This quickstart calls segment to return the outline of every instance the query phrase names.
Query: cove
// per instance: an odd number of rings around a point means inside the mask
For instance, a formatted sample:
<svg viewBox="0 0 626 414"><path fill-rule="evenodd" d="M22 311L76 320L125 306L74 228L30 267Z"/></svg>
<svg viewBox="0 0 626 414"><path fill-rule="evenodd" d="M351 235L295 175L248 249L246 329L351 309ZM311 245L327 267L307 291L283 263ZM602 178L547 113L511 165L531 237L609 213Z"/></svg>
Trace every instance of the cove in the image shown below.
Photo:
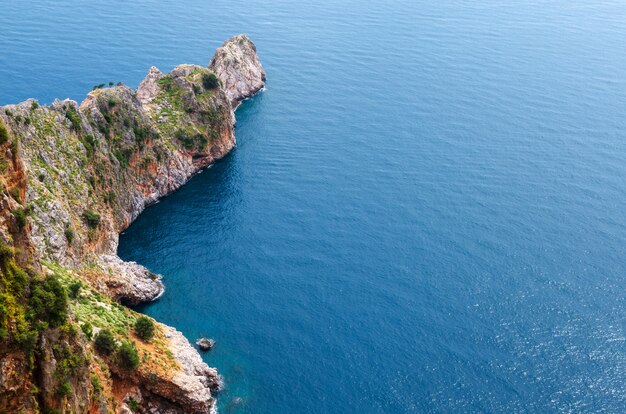
<svg viewBox="0 0 626 414"><path fill-rule="evenodd" d="M182 331L192 341L202 334L217 339L217 348L202 356L224 376L227 387L218 398L221 412L247 413L584 412L622 412L626 402L625 302L626 246L626 140L626 54L622 45L626 29L626 9L621 2L481 2L396 0L376 3L363 0L327 1L305 4L283 1L190 1L176 5L157 0L131 3L118 0L89 7L52 7L50 2L36 1L27 9L8 3L0 16L0 49L13 59L0 60L0 98L5 104L35 97L44 102L66 95L78 100L95 84L118 80L135 87L152 64L165 71L184 61L206 65L210 54L225 38L244 31L254 40L268 75L267 90L237 109L237 148L230 156L192 179L185 187L146 210L120 239L119 254L165 276L165 296L140 310ZM81 38L81 46L70 49L64 39Z"/></svg>

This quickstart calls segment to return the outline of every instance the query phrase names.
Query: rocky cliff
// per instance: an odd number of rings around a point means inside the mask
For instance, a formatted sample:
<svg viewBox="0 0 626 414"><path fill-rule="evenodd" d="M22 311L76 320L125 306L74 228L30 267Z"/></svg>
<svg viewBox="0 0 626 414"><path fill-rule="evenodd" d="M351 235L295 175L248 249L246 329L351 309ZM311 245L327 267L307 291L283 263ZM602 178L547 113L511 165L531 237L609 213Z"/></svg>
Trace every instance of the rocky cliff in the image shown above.
<svg viewBox="0 0 626 414"><path fill-rule="evenodd" d="M66 99L45 107L32 100L0 108L0 242L0 412L96 412L207 413L215 407L212 394L221 384L216 370L208 367L185 338L173 328L158 324L150 340L141 340L133 327L139 316L122 305L154 300L165 290L161 278L136 263L123 262L116 254L119 234L149 205L182 185L197 172L225 156L235 145L234 108L263 87L266 78L252 42L242 34L226 41L216 52L209 66L181 65L166 75L153 67L136 91L122 85L95 88L81 104ZM114 353L108 354L93 343L102 331L112 332ZM141 362L128 368L128 352L136 354Z"/></svg>

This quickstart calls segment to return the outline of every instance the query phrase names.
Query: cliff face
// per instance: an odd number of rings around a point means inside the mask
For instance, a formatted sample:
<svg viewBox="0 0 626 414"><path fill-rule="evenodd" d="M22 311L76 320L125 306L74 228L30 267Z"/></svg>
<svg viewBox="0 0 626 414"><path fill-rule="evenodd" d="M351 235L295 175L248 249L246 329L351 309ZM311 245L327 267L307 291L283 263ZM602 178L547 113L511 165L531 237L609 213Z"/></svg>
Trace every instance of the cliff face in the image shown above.
<svg viewBox="0 0 626 414"><path fill-rule="evenodd" d="M123 262L116 254L119 234L149 205L184 184L194 174L226 155L235 145L233 111L239 103L262 88L266 77L256 54L256 46L242 34L227 41L216 53L209 68L193 65L180 65L167 75L153 67L136 91L122 85L93 90L81 104L66 99L45 107L32 100L0 108L0 146L3 193L0 199L0 238L10 253L10 262L34 275L13 302L27 310L33 298L33 286L47 274L67 289L82 281L82 292L69 300L66 323L53 324L43 317L37 320L24 310L25 320L35 337L36 351L22 352L17 324L4 309L0 299L0 378L0 411L125 412L129 407L166 413L208 413L215 403L210 391L217 389L220 380L215 370L205 365L188 341L174 329L158 324L154 343L147 344L135 337L131 328L138 315L114 302L136 304L159 297L164 288L160 278L136 263ZM95 352L88 332L75 327L92 326L94 333L102 329L112 330L119 341L130 337L144 362L131 372L120 368L109 358ZM9 264L3 266L0 293L10 292ZM67 365L68 354L72 356L71 370ZM1 125L8 136L3 141ZM36 392L26 392L36 383Z"/></svg>

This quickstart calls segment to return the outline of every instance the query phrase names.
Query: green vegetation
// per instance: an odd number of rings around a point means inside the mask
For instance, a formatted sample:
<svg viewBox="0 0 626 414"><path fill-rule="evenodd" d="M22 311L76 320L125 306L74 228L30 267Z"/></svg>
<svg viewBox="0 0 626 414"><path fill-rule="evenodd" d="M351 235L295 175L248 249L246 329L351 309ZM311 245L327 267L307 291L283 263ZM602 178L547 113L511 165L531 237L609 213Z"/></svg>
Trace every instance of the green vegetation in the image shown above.
<svg viewBox="0 0 626 414"><path fill-rule="evenodd" d="M178 139L183 146L185 148L189 150L196 149L202 149L206 145L208 141L206 137L200 133L196 133L192 135L188 134L185 130L179 129L174 135L176 139Z"/></svg>
<svg viewBox="0 0 626 414"><path fill-rule="evenodd" d="M78 132L81 131L82 127L80 116L77 112L73 107L68 107L66 114L66 118L70 121L73 130Z"/></svg>
<svg viewBox="0 0 626 414"><path fill-rule="evenodd" d="M91 377L91 381L92 387L95 393L98 394L102 391L102 385L100 379L96 374L92 374Z"/></svg>
<svg viewBox="0 0 626 414"><path fill-rule="evenodd" d="M155 328L153 321L149 318L145 316L141 316L136 320L134 327L135 332L138 337L145 341L148 341L153 338L154 334Z"/></svg>
<svg viewBox="0 0 626 414"><path fill-rule="evenodd" d="M81 329L82 331L85 335L88 340L91 340L93 336L93 326L88 322L84 322L86 323L81 324Z"/></svg>
<svg viewBox="0 0 626 414"><path fill-rule="evenodd" d="M66 224L64 233L67 241L68 241L69 244L71 244L74 238L74 232L72 228L69 223L67 224Z"/></svg>
<svg viewBox="0 0 626 414"><path fill-rule="evenodd" d="M168 89L172 86L173 82L173 78L169 76L165 76L157 81L157 85L158 84L162 86L166 89Z"/></svg>
<svg viewBox="0 0 626 414"><path fill-rule="evenodd" d="M117 352L116 357L118 365L122 368L127 369L134 370L138 368L139 364L139 357L137 349L135 345L132 341L123 341Z"/></svg>
<svg viewBox="0 0 626 414"><path fill-rule="evenodd" d="M129 408L132 412L138 412L139 408L139 403L131 397L127 404Z"/></svg>
<svg viewBox="0 0 626 414"><path fill-rule="evenodd" d="M39 106L39 105L37 101L33 101L31 105L31 110L35 110L40 107Z"/></svg>
<svg viewBox="0 0 626 414"><path fill-rule="evenodd" d="M104 355L111 355L117 348L117 344L113 335L110 330L106 329L102 329L95 338L95 347L97 351Z"/></svg>
<svg viewBox="0 0 626 414"><path fill-rule="evenodd" d="M95 228L99 225L101 218L99 214L91 210L87 210L83 212L83 217L87 224L90 228Z"/></svg>
<svg viewBox="0 0 626 414"><path fill-rule="evenodd" d="M202 83L205 89L209 90L218 88L219 86L219 80L217 77L214 73L209 73L211 74L203 74L202 77Z"/></svg>
<svg viewBox="0 0 626 414"><path fill-rule="evenodd" d="M80 140L83 145L84 146L87 153L88 157L93 157L95 150L97 146L97 142L91 134L87 134L89 135L82 136L81 135Z"/></svg>
<svg viewBox="0 0 626 414"><path fill-rule="evenodd" d="M118 101L113 98L109 98L108 101L108 106L111 108L115 107L118 103ZM110 86L112 86L112 82L111 81Z"/></svg>
<svg viewBox="0 0 626 414"><path fill-rule="evenodd" d="M7 129L2 120L1 118L0 120L0 145L5 144L9 139L9 134Z"/></svg>
<svg viewBox="0 0 626 414"><path fill-rule="evenodd" d="M82 287L82 283L79 281L74 281L70 283L68 287L69 293L70 298L75 299L77 298L79 294Z"/></svg>
<svg viewBox="0 0 626 414"><path fill-rule="evenodd" d="M95 90L104 88L106 85L107 84L104 83L100 84L93 86L92 90Z"/></svg>
<svg viewBox="0 0 626 414"><path fill-rule="evenodd" d="M64 288L56 276L48 276L42 281L35 281L32 285L32 296L30 300L30 308L26 316L33 320L43 321L50 327L60 327L67 319L68 298Z"/></svg>
<svg viewBox="0 0 626 414"><path fill-rule="evenodd" d="M130 164L130 159L132 155L133 151L131 148L125 148L121 149L117 149L113 151L113 154L115 158L119 161L121 167L123 168L127 168Z"/></svg>
<svg viewBox="0 0 626 414"><path fill-rule="evenodd" d="M2 277L0 277L0 341L13 341L32 359L40 333L48 327L60 327L66 323L68 312L68 300L66 292L57 275L53 274L43 278L33 273L29 273L15 264L13 248L5 245L0 245L0 270Z"/></svg>
<svg viewBox="0 0 626 414"><path fill-rule="evenodd" d="M27 223L27 216L26 212L24 208L19 208L13 211L13 213L14 217L19 228L20 229L22 229Z"/></svg>
<svg viewBox="0 0 626 414"><path fill-rule="evenodd" d="M73 391L72 384L68 381L63 381L59 386L57 390L57 394L61 397L67 397L72 395Z"/></svg>

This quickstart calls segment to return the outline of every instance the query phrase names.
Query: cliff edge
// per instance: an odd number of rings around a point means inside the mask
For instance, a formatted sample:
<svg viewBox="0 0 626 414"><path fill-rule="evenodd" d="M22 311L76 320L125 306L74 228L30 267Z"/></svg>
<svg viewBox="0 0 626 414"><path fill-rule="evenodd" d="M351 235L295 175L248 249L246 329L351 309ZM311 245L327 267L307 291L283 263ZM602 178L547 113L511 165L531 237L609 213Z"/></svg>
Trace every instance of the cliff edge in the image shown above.
<svg viewBox="0 0 626 414"><path fill-rule="evenodd" d="M216 370L208 367L181 333L157 323L150 341L141 340L134 326L140 316L121 305L145 302L159 297L165 289L160 276L135 263L124 262L116 254L120 234L146 207L184 184L193 175L226 155L235 146L234 111L238 104L263 88L266 78L252 41L242 34L229 39L219 48L208 67L184 64L165 74L153 67L136 91L123 85L95 87L81 104L65 99L44 107L33 100L0 108L0 274L0 412L114 412L207 413L214 409L213 393L221 384ZM112 333L114 354L105 354L94 341L104 331ZM141 363L128 369L120 352L134 349Z"/></svg>

